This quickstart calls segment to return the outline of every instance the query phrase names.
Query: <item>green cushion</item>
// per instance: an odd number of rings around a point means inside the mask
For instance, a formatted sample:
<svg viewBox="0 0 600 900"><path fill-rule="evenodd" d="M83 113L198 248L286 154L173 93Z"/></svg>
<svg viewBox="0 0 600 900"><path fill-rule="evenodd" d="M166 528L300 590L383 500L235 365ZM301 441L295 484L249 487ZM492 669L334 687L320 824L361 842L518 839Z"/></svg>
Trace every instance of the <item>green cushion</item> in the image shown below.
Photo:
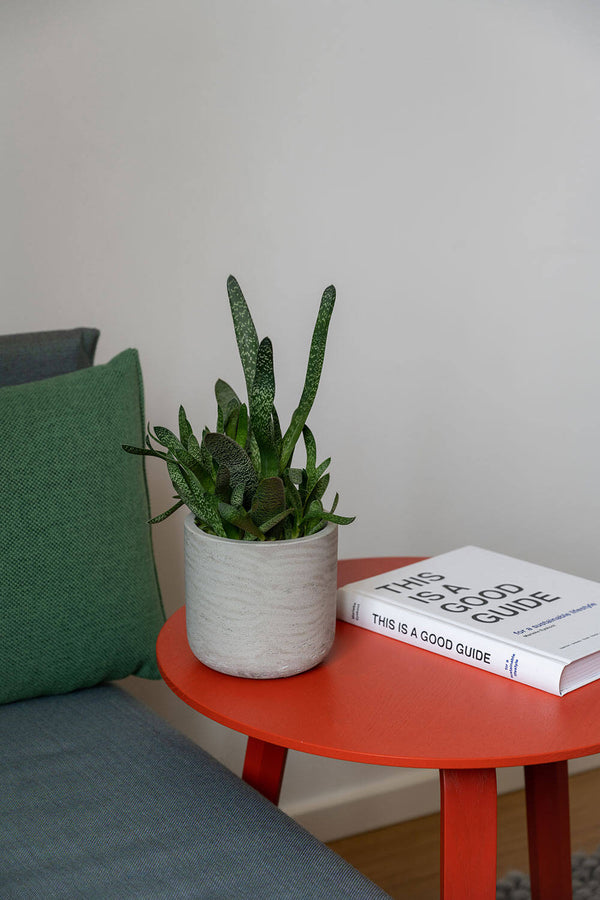
<svg viewBox="0 0 600 900"><path fill-rule="evenodd" d="M99 334L99 330L92 328L74 328L74 329L4 335L0 335L0 386L14 385L67 373L92 365Z"/></svg>
<svg viewBox="0 0 600 900"><path fill-rule="evenodd" d="M128 455L120 448L123 443L141 445L144 431L143 388L137 352L129 348L108 363L40 381L0 388L0 432L3 441L0 456L0 702L65 692L133 674L158 679L154 642L164 619L151 542L148 495L143 458Z"/></svg>

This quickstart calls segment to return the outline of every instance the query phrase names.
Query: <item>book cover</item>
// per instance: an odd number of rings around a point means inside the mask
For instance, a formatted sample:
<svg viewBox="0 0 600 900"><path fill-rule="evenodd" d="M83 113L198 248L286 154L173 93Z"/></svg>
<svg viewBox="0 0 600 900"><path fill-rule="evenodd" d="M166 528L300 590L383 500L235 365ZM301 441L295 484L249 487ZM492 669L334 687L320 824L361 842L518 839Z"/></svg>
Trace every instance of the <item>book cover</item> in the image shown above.
<svg viewBox="0 0 600 900"><path fill-rule="evenodd" d="M557 695L562 695L600 677L600 584L592 581L476 547L468 546L386 573L346 585L338 590L337 609L338 618L367 629Z"/></svg>

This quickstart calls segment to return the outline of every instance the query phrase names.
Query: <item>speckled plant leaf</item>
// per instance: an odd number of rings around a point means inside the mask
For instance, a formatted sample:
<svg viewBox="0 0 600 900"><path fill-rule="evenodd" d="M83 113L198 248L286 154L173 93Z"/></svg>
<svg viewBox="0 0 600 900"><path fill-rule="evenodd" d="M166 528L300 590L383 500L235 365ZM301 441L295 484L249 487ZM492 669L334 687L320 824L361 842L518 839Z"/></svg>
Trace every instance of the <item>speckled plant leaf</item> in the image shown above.
<svg viewBox="0 0 600 900"><path fill-rule="evenodd" d="M222 411L224 423L226 425L231 416L241 405L241 401L232 387L226 382L219 378L215 384L215 395L219 409Z"/></svg>
<svg viewBox="0 0 600 900"><path fill-rule="evenodd" d="M285 472L282 477L284 483L286 500L287 504L293 509L296 521L299 523L302 519L303 505L301 497L297 487L292 480L289 472Z"/></svg>
<svg viewBox="0 0 600 900"><path fill-rule="evenodd" d="M293 521L289 520L286 524L286 532L288 532L288 539L292 538L299 537L303 519L303 503L302 498L298 489L290 477L289 470L282 475L284 481L286 502L293 515Z"/></svg>
<svg viewBox="0 0 600 900"><path fill-rule="evenodd" d="M321 500L313 500L307 507L305 511L305 516L307 520L321 516L323 512L323 506Z"/></svg>
<svg viewBox="0 0 600 900"><path fill-rule="evenodd" d="M303 429L303 434L306 450L306 467L305 471L306 489L307 495L311 492L330 464L331 458L326 459L317 468L316 463L316 442L314 436L306 424Z"/></svg>
<svg viewBox="0 0 600 900"><path fill-rule="evenodd" d="M231 489L235 488L240 483L244 485L247 500L253 495L258 483L258 477L251 460L245 450L234 440L226 435L210 432L204 437L204 443L208 450L216 461L220 468L225 468L229 473Z"/></svg>
<svg viewBox="0 0 600 900"><path fill-rule="evenodd" d="M310 506L313 502L322 500L322 498L329 484L330 478L330 474L325 474L315 485L312 489L307 499L307 505Z"/></svg>
<svg viewBox="0 0 600 900"><path fill-rule="evenodd" d="M313 519L306 523L305 530L305 536L310 536L320 531L324 528L325 524L324 520L321 518L316 518L318 519Z"/></svg>
<svg viewBox="0 0 600 900"><path fill-rule="evenodd" d="M179 497L200 520L211 528L219 536L226 537L226 533L218 513L216 498L205 493L197 479L187 471L185 475L179 465L174 462L168 462L167 466L171 480Z"/></svg>
<svg viewBox="0 0 600 900"><path fill-rule="evenodd" d="M155 435L158 442L165 447L180 461L186 466L193 467L194 463L194 459L173 432L166 428L161 426L155 426Z"/></svg>
<svg viewBox="0 0 600 900"><path fill-rule="evenodd" d="M206 459L202 456L201 446L195 435L191 433L188 439L187 446L187 450L193 459L202 465L206 465Z"/></svg>
<svg viewBox="0 0 600 900"><path fill-rule="evenodd" d="M246 449L255 470L258 475L260 475L261 469L261 456L259 447L251 427L251 422L249 422L249 437Z"/></svg>
<svg viewBox="0 0 600 900"><path fill-rule="evenodd" d="M329 457L320 464L317 468L315 472L315 476L317 481L321 478L329 466L331 462L331 457Z"/></svg>
<svg viewBox="0 0 600 900"><path fill-rule="evenodd" d="M193 435L193 431L186 415L183 405L180 405L178 419L180 439L181 442L187 449L189 440Z"/></svg>
<svg viewBox="0 0 600 900"><path fill-rule="evenodd" d="M239 409L236 431L234 437L239 446L245 449L247 444L248 438L249 421L248 410L246 404L242 404Z"/></svg>
<svg viewBox="0 0 600 900"><path fill-rule="evenodd" d="M281 453L282 443L282 434L279 416L278 415L274 405L272 411L272 438L274 450L278 461Z"/></svg>
<svg viewBox="0 0 600 900"><path fill-rule="evenodd" d="M156 516L149 520L148 524L157 524L163 521L179 509L184 505L184 501L180 499L177 503L164 512Z"/></svg>
<svg viewBox="0 0 600 900"><path fill-rule="evenodd" d="M215 472L215 469L212 457L205 445L205 436L211 432L206 426L202 433L202 440L200 444L200 457L203 467L214 476Z"/></svg>
<svg viewBox="0 0 600 900"><path fill-rule="evenodd" d="M218 508L220 514L224 521L237 527L260 540L265 540L265 535L250 517L248 513L243 509L236 508L233 506L224 502L219 502Z"/></svg>
<svg viewBox="0 0 600 900"><path fill-rule="evenodd" d="M231 506L237 508L241 508L243 504L245 487L243 483L238 483L235 487L231 492L230 503Z"/></svg>
<svg viewBox="0 0 600 900"><path fill-rule="evenodd" d="M254 521L260 526L282 512L286 509L286 505L285 490L283 481L279 476L274 476L263 479L259 484L255 492L250 513Z"/></svg>
<svg viewBox="0 0 600 900"><path fill-rule="evenodd" d="M330 512L323 511L322 516L323 520L340 525L352 524L356 517L347 517L336 515L334 513L337 507L339 499L339 494L336 492Z"/></svg>
<svg viewBox="0 0 600 900"><path fill-rule="evenodd" d="M328 329L335 302L336 292L333 285L324 290L313 334L304 386L299 404L292 416L291 422L283 438L280 466L280 471L283 471L291 459L293 452L314 402L319 384L324 359Z"/></svg>
<svg viewBox="0 0 600 900"><path fill-rule="evenodd" d="M313 434L308 426L304 425L302 432L304 440L306 452L306 472L310 483L314 477L316 466L316 458L317 454L316 447L316 442Z"/></svg>
<svg viewBox="0 0 600 900"><path fill-rule="evenodd" d="M122 449L131 454L136 455L160 458L163 460L168 460L169 456L162 452L158 451L151 447L138 448L138 447L123 444Z"/></svg>
<svg viewBox="0 0 600 900"><path fill-rule="evenodd" d="M224 433L229 437L235 440L237 432L239 417L239 411L240 407L233 409L225 421L224 426Z"/></svg>
<svg viewBox="0 0 600 900"><path fill-rule="evenodd" d="M261 530L264 534L268 534L271 530L281 523L282 523L284 519L294 511L291 509L285 509L271 519L261 525Z"/></svg>
<svg viewBox="0 0 600 900"><path fill-rule="evenodd" d="M192 449L186 449L176 436L169 429L158 426L155 429L155 439L169 450L168 459L176 460L187 470L189 470L200 482L204 491L211 491L214 483L214 477L211 463L207 467ZM193 433L188 440L188 446L192 443Z"/></svg>
<svg viewBox="0 0 600 900"><path fill-rule="evenodd" d="M228 468L221 464L217 469L215 480L214 493L218 499L226 502L230 501L232 491L231 486L231 474Z"/></svg>
<svg viewBox="0 0 600 900"><path fill-rule="evenodd" d="M230 275L227 282L227 289L238 349L247 387L248 396L249 398L255 373L259 342L255 326L242 291L235 277Z"/></svg>
<svg viewBox="0 0 600 900"><path fill-rule="evenodd" d="M255 376L250 394L249 411L253 431L261 453L261 472L264 477L269 477L278 473L278 458L275 450L273 436L273 414L275 391L275 381L273 365L273 351L272 344L269 338L265 338L260 344L257 355Z"/></svg>
<svg viewBox="0 0 600 900"><path fill-rule="evenodd" d="M355 517L346 517L332 514L332 513L323 512L321 518L325 521L340 525L345 525L350 524L355 521Z"/></svg>

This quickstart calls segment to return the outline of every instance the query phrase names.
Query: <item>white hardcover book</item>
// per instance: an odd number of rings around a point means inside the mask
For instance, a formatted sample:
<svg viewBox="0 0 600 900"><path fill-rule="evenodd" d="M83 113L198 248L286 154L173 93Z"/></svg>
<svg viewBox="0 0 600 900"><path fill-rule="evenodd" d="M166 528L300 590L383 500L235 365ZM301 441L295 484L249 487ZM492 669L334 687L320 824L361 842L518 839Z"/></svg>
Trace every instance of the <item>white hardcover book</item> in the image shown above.
<svg viewBox="0 0 600 900"><path fill-rule="evenodd" d="M600 677L600 584L476 547L465 547L396 570L346 585L338 590L337 615L339 619L556 695L563 695Z"/></svg>

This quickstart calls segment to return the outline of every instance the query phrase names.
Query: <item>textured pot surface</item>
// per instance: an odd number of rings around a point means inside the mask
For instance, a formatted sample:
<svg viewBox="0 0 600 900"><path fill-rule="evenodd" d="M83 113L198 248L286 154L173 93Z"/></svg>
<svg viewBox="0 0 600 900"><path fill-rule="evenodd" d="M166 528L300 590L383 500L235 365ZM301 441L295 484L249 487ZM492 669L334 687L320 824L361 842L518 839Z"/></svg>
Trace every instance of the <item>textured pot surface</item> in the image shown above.
<svg viewBox="0 0 600 900"><path fill-rule="evenodd" d="M226 539L207 534L196 527L191 513L184 522L187 635L194 656L213 669L233 675L254 678L273 678L290 676L311 668L323 660L331 648L335 632L337 576L337 526L330 523L321 531L309 537L286 541L251 542Z"/></svg>

